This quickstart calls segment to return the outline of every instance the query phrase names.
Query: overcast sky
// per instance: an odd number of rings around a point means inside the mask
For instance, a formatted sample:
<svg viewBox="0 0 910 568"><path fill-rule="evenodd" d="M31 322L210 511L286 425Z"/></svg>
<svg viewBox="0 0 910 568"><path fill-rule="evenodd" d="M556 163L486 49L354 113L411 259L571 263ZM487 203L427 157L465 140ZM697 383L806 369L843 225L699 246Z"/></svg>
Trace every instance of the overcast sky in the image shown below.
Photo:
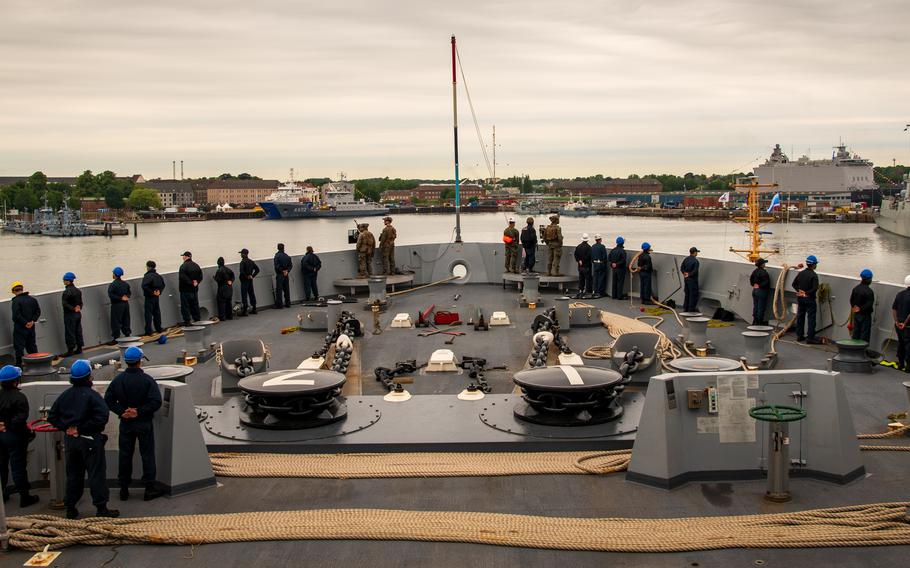
<svg viewBox="0 0 910 568"><path fill-rule="evenodd" d="M778 142L789 152L827 158L838 139L877 164L910 163L910 134L901 131L910 120L910 4L906 0L824 1L739 0L388 1L362 0L156 0L152 2L1 0L0 17L0 175L24 175L40 169L51 175L74 175L86 169L171 177L171 160L184 160L187 177L246 172L283 179L293 166L300 177L347 176L452 177L450 35L455 32L475 109L487 145L496 124L500 176L527 173L535 177L734 171L753 166ZM488 176L463 90L459 105L462 176Z"/></svg>

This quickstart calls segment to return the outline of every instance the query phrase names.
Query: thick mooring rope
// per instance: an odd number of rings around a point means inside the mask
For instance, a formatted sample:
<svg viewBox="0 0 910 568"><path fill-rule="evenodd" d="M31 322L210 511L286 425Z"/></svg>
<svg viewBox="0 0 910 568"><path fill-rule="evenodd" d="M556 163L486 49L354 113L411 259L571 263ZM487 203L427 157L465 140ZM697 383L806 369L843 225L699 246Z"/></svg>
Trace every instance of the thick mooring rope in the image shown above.
<svg viewBox="0 0 910 568"><path fill-rule="evenodd" d="M534 475L551 474L607 474L626 470L631 458L631 449L599 452L545 452L457 453L362 453L340 454L274 454L252 453L211 453L210 458L215 474L222 477L303 478L328 478L341 479L364 478L396 478Z"/></svg>
<svg viewBox="0 0 910 568"><path fill-rule="evenodd" d="M885 439L900 436L910 429L910 424L906 424L883 433L866 434L858 434L857 439Z"/></svg>
<svg viewBox="0 0 910 568"><path fill-rule="evenodd" d="M45 548L58 549L78 544L90 545L159 544L192 545L215 543L292 540L360 540L462 542L545 549L632 552L669 552L742 548L793 548L910 545L910 520L906 512L909 502L862 505L763 515L674 518L577 518L452 511L419 511L371 509L334 509L257 512L116 519L98 518L71 520L45 514L10 518L10 544L21 549L37 551Z"/></svg>

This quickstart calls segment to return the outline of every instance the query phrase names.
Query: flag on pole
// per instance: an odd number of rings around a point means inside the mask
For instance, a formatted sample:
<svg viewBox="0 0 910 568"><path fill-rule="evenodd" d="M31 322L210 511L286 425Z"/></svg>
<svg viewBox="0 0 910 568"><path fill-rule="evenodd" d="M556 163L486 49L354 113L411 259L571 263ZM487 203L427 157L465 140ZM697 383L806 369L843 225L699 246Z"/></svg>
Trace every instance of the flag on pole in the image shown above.
<svg viewBox="0 0 910 568"><path fill-rule="evenodd" d="M724 194L719 197L719 203L728 203L730 200L730 194L729 192L725 192Z"/></svg>
<svg viewBox="0 0 910 568"><path fill-rule="evenodd" d="M776 208L780 208L781 204L780 193L776 193L773 197L769 206L767 210L768 213L772 212Z"/></svg>

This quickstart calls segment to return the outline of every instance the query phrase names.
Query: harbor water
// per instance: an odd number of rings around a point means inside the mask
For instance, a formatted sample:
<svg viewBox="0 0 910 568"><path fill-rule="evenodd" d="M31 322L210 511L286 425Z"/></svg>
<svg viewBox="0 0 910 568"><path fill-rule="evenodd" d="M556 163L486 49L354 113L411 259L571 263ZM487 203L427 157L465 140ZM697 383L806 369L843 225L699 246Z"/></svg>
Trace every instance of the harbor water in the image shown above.
<svg viewBox="0 0 910 568"><path fill-rule="evenodd" d="M160 272L172 272L180 266L180 254L189 249L200 266L214 265L220 255L230 263L239 260L239 249L248 248L253 259L272 258L276 243L283 242L289 254L302 254L308 244L318 252L354 248L347 243L347 231L354 227L354 220L325 218L275 221L253 219L139 224L137 236L61 238L0 233L0 281L7 292L11 281L20 279L33 294L62 288L61 275L68 270L77 273L79 286L110 280L112 267L121 266L129 278L142 275L147 259L156 260ZM780 254L769 256L771 265L800 262L810 253L820 258L819 272L856 276L865 267L873 270L876 280L901 284L910 267L910 240L882 231L870 224L787 223L767 225L766 247L780 249ZM685 254L692 245L699 248L703 257L747 262L727 249L746 247L745 227L737 222L592 216L585 218L561 218L566 246L578 244L584 231L592 237L600 232L609 248L618 234L625 237L627 250L636 251L644 240L650 243L655 251ZM451 241L454 237L453 215L393 215L400 245ZM509 214L503 213L462 214L462 237L464 241L500 242ZM378 237L382 224L379 218L371 218L370 229ZM525 216L515 216L519 229L525 225ZM538 216L536 225L547 223L546 216ZM408 260L399 256L398 262L404 264Z"/></svg>

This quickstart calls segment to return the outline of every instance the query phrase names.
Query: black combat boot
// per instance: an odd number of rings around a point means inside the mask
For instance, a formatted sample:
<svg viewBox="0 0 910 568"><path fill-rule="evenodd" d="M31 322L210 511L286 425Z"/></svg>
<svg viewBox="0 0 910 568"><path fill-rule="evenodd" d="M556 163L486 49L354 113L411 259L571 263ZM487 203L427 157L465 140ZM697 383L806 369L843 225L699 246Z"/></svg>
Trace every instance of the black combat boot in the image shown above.
<svg viewBox="0 0 910 568"><path fill-rule="evenodd" d="M67 507L66 510L66 518L69 519L77 519L79 515L79 514L78 510L74 507Z"/></svg>
<svg viewBox="0 0 910 568"><path fill-rule="evenodd" d="M121 511L114 509L109 509L105 504L98 507L96 511L96 517L100 517L115 518L119 517Z"/></svg>
<svg viewBox="0 0 910 568"><path fill-rule="evenodd" d="M25 508L35 504L39 502L39 496L26 493L24 494L20 494L20 508Z"/></svg>
<svg viewBox="0 0 910 568"><path fill-rule="evenodd" d="M160 497L164 495L164 492L153 484L151 484L146 486L143 497L143 501L150 501Z"/></svg>

